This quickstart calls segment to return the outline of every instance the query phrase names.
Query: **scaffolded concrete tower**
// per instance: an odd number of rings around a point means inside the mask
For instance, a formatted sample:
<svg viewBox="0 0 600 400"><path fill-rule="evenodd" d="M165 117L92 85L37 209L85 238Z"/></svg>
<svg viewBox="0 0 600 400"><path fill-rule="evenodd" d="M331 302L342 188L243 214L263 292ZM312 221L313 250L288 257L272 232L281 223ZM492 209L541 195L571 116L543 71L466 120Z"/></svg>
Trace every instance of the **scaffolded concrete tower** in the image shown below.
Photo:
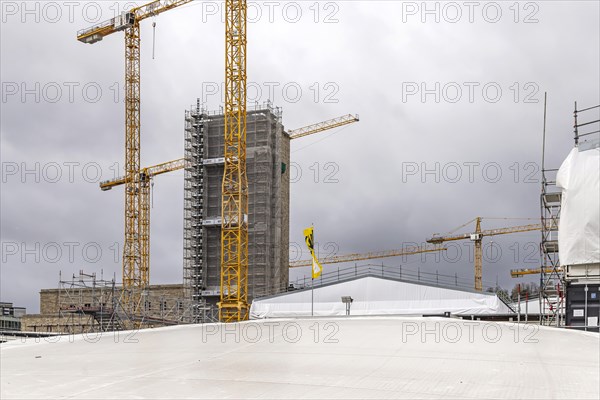
<svg viewBox="0 0 600 400"><path fill-rule="evenodd" d="M274 294L283 291L288 286L289 234L289 182L290 139L281 122L281 110L268 103L247 111L247 169L249 192L249 250L248 287L249 301L257 297ZM200 322L215 305L220 297L220 267L221 191L224 161L224 117L222 113L203 112L198 105L185 113L185 157L186 161L184 195L184 290L187 300L193 304L190 322Z"/></svg>

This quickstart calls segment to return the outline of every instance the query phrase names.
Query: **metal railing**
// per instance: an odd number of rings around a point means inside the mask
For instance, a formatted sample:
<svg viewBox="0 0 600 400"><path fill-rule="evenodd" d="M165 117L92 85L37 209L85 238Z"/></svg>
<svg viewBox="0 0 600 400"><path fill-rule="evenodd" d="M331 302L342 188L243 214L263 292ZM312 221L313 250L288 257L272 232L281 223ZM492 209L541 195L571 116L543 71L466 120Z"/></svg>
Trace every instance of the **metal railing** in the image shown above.
<svg viewBox="0 0 600 400"><path fill-rule="evenodd" d="M371 264L357 265L346 267L341 267L322 273L320 277L313 280L310 275L291 279L287 287L281 287L279 292L286 292L316 287L337 283L360 277L373 276L435 286L460 289L473 291L473 279L459 277L458 274L445 274L437 272L429 272L407 268L402 266L387 266L383 264ZM484 282L484 292L496 292L496 287L495 283L489 282ZM252 295L254 299L275 293L260 293L255 291Z"/></svg>

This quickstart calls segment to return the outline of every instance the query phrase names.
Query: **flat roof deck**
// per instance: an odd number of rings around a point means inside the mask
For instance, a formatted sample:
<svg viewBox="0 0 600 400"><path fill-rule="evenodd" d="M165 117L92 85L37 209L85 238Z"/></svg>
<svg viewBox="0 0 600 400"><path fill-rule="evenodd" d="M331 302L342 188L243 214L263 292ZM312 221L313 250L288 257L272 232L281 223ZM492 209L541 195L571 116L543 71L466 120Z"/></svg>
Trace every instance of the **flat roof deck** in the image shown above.
<svg viewBox="0 0 600 400"><path fill-rule="evenodd" d="M142 331L68 336L11 341L0 346L1 398L257 398L600 398L600 343L598 334L544 327L501 322L469 321L447 318L369 317L341 317L318 319L267 319L227 325L215 324L176 326Z"/></svg>

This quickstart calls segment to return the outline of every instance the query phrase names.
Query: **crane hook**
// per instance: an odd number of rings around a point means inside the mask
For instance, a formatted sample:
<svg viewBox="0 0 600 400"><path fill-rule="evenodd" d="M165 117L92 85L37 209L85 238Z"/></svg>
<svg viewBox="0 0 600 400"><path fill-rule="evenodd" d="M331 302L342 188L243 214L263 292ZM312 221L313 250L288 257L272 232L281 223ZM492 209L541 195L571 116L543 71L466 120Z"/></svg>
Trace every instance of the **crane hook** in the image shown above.
<svg viewBox="0 0 600 400"><path fill-rule="evenodd" d="M153 31L153 37L152 58L154 61L155 55L155 32L156 22L154 22L152 23Z"/></svg>

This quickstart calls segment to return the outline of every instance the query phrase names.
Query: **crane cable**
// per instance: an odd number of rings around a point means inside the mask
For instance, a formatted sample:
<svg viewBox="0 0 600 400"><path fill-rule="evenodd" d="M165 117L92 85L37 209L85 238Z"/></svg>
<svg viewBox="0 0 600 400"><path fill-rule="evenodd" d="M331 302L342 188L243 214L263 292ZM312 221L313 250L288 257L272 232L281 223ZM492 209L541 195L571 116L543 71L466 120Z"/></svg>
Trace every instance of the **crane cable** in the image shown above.
<svg viewBox="0 0 600 400"><path fill-rule="evenodd" d="M151 186L150 191L151 189L151 208L153 208L154 202L153 198L154 192L154 179L152 178L150 178Z"/></svg>
<svg viewBox="0 0 600 400"><path fill-rule="evenodd" d="M476 221L477 218L475 218L471 220L452 230L446 233L445 235L447 235L451 234L464 227L471 223ZM434 234L434 236L436 235L440 235L438 234Z"/></svg>

